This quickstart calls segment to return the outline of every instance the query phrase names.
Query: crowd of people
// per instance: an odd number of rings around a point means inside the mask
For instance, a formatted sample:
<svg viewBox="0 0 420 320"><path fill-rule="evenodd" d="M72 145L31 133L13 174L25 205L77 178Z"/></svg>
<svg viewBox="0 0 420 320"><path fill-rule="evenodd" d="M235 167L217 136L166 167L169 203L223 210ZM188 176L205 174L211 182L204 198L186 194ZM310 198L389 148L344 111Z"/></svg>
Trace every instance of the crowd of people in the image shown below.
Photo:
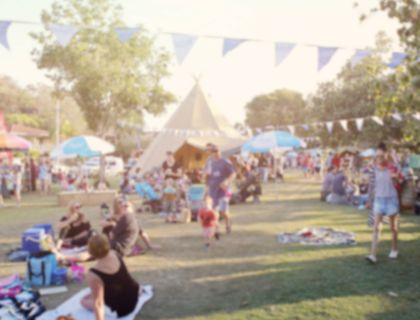
<svg viewBox="0 0 420 320"><path fill-rule="evenodd" d="M408 167L407 157L387 149L384 143L378 146L375 157L368 159L362 158L359 153L344 152L340 153L329 152L325 159L318 152L303 152L278 155L269 153L258 155L251 154L224 158L218 146L210 143L206 146L207 160L201 169L184 170L176 160L173 152L168 151L165 161L157 168L149 172L143 172L139 164L139 153L134 153L128 161L119 186L119 195L115 198L111 207L103 203L99 209L101 231L94 230L80 203L71 202L66 213L57 224L58 236L57 242L47 235L42 248L55 253L59 262L96 260L96 264L87 274L87 282L92 292L82 300L82 304L97 315L102 314L105 305L117 312L119 316L129 314L134 308L142 287L130 276L122 258L138 254L139 250L156 248L136 217L134 205L129 200L131 194L138 194L151 211L163 214L167 223L178 222L180 210L191 207L190 189L197 185L201 188L200 203L194 215L201 226L204 245L207 251L213 242L220 239L224 229L226 235L231 234L233 225L229 210L229 205L244 202L251 197L257 203L265 182L283 180L285 167L301 169L306 178L322 179L321 200L331 204L344 205L356 205L360 209L370 208L369 223L373 228L371 251L367 257L369 262L376 263L381 223L386 218L392 231L392 246L389 257L395 260L398 256L398 225L404 191L413 179L413 171ZM43 192L48 192L53 179L48 160L41 159L37 167L33 160L24 161L20 173L31 183L21 183L32 191L32 177L36 177ZM86 251L69 256L61 253L62 248L87 247ZM58 173L54 179L60 184L64 180ZM420 193L420 183L417 182L414 192ZM133 300L119 299L128 294ZM143 204L139 209L146 210Z"/></svg>
<svg viewBox="0 0 420 320"><path fill-rule="evenodd" d="M361 210L369 208L368 225L373 228L372 244L370 253L367 257L368 262L377 263L377 250L381 228L383 221L389 223L392 235L392 245L389 258L395 260L398 256L398 248L397 244L399 223L399 215L402 210L415 211L416 201L420 200L420 180L416 179L413 169L409 166L409 153L399 153L394 150L388 150L385 144L381 142L378 146L375 156L363 159L359 153L349 154L330 153L325 162L325 172L321 189L321 201L325 201L331 204L344 205L355 205Z"/></svg>

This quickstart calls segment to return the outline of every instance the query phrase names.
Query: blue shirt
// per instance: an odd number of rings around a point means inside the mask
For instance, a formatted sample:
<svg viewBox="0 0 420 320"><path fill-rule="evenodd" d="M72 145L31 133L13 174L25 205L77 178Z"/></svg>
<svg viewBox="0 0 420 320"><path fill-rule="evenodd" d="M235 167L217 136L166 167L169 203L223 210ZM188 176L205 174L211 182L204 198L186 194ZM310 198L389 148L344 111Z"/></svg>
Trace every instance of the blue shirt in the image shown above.
<svg viewBox="0 0 420 320"><path fill-rule="evenodd" d="M209 173L207 182L209 194L209 196L215 200L225 197L225 190L221 189L219 185L234 173L234 169L231 163L224 159L219 159L217 160L213 160L209 162Z"/></svg>
<svg viewBox="0 0 420 320"><path fill-rule="evenodd" d="M347 179L343 172L338 172L334 177L332 185L332 192L335 194L341 195L345 195L346 192L345 191L344 182L348 180Z"/></svg>

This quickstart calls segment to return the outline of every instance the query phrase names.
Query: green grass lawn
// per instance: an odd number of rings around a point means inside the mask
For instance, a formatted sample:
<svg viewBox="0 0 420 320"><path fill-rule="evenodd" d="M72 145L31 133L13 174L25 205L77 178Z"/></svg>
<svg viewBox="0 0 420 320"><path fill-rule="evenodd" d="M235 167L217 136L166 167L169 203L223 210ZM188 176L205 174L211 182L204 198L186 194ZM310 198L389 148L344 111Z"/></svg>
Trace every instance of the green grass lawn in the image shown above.
<svg viewBox="0 0 420 320"><path fill-rule="evenodd" d="M390 234L386 227L379 253L380 263L374 267L363 261L370 243L371 231L366 227L367 213L350 207L329 206L318 201L319 182L292 178L287 183L265 186L261 204L249 204L232 207L234 222L233 234L224 237L207 252L200 237L200 227L196 224L166 225L159 217L148 214L139 214L139 219L154 241L162 246L160 250L141 256L126 259L127 265L141 283L154 285L155 297L144 308L138 319L349 319L420 319L420 217L404 215L401 223L400 260L392 261L387 260L390 244ZM21 231L37 222L57 221L65 209L55 206L56 198L31 195L24 198L24 206L19 209L13 207L0 209L0 275L6 275L17 271L23 274L25 270L24 263L7 263L4 256L8 249L18 246ZM358 245L354 246L341 246L319 247L296 245L282 245L276 242L276 233L283 231L296 231L306 226L326 226L356 232ZM43 300L51 308L63 301L70 295L80 289L80 285L70 284L70 294L60 294ZM83 208L97 226L99 208ZM389 292L397 293L395 298Z"/></svg>

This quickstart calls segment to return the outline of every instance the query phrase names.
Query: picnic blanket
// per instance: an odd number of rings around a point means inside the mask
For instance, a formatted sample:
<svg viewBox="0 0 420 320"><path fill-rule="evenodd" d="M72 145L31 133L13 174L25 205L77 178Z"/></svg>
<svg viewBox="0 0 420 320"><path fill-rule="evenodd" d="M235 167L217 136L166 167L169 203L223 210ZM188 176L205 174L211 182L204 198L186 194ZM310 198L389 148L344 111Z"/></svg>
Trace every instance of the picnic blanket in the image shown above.
<svg viewBox="0 0 420 320"><path fill-rule="evenodd" d="M285 244L294 243L298 243L306 245L356 245L355 237L354 233L341 231L330 228L322 227L309 227L301 230L295 233L282 233L278 234L278 242Z"/></svg>
<svg viewBox="0 0 420 320"><path fill-rule="evenodd" d="M87 310L82 306L80 302L82 298L90 292L90 288L85 288L73 296L62 304L57 308L53 310L48 311L36 319L39 320L56 320L58 316L62 315L71 316L75 319L86 320L95 320L95 316L94 313ZM132 313L122 318L118 318L116 314L106 307L105 312L105 320L134 320L136 316L141 310L145 303L149 301L153 296L153 289L151 285L140 286L142 291L135 309Z"/></svg>
<svg viewBox="0 0 420 320"><path fill-rule="evenodd" d="M87 252L87 246L82 246L82 247L64 248L61 249L60 252L62 254L65 256L76 256L81 253L86 252Z"/></svg>

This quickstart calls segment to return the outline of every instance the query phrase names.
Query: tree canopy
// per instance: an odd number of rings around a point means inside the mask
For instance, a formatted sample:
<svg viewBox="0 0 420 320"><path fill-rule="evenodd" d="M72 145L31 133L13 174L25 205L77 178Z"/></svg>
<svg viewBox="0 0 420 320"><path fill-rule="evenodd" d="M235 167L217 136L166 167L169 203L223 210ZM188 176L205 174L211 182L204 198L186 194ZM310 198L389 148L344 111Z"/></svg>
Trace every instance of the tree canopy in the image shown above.
<svg viewBox="0 0 420 320"><path fill-rule="evenodd" d="M55 131L55 109L56 103L52 96L53 89L44 85L33 85L26 88L21 87L9 78L0 76L0 112L4 113L8 125L19 124L42 129L47 130L51 137ZM74 135L80 134L86 130L86 123L78 105L74 101L71 97L64 96L62 100L61 117L62 118L61 133L62 138L67 138Z"/></svg>
<svg viewBox="0 0 420 320"><path fill-rule="evenodd" d="M270 93L257 96L245 106L246 112L246 119L245 121L248 126L252 128L263 128L269 126L278 126L304 122L306 115L306 107L304 99L300 93L287 89L280 89Z"/></svg>
<svg viewBox="0 0 420 320"><path fill-rule="evenodd" d="M43 11L41 19L45 28L43 32L31 34L41 46L32 52L39 68L46 69L50 78L54 81L57 93L67 90L80 107L84 115L89 128L95 133L100 136L110 133L114 133L120 121L127 120L142 123L144 112L157 114L163 111L166 104L174 101L173 96L163 88L161 83L163 78L168 75L167 64L169 58L167 53L157 49L152 38L144 31L133 36L128 42L124 43L119 40L115 32L115 27L125 27L121 18L122 10L113 0L56 0L49 11ZM68 46L62 47L56 42L48 27L55 24L71 25L79 29Z"/></svg>

